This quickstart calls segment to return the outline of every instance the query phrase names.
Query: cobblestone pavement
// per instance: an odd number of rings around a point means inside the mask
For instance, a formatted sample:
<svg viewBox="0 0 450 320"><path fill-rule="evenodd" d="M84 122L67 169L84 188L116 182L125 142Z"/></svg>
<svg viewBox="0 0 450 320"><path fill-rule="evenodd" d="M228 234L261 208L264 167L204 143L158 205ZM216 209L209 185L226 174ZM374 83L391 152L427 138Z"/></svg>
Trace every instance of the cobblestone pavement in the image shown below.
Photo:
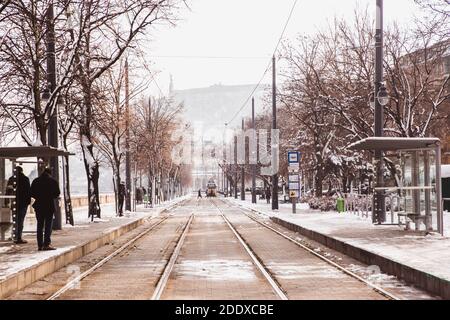
<svg viewBox="0 0 450 320"><path fill-rule="evenodd" d="M194 219L188 233L182 249L166 287L162 299L278 299L269 284L253 264L249 256L227 225L210 200L202 199L198 210L196 210Z"/></svg>
<svg viewBox="0 0 450 320"><path fill-rule="evenodd" d="M384 297L365 284L353 278L301 248L295 244L254 221L235 208L226 206L222 209L224 213L246 242L269 270L286 293L289 299L384 299Z"/></svg>

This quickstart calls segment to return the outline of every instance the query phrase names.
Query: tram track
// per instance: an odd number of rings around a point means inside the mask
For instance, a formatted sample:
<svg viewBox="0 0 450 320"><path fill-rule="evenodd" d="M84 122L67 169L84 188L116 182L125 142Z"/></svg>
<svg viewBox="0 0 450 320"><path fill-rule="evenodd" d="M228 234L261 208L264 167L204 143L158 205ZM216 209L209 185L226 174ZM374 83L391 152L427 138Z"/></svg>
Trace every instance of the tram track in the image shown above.
<svg viewBox="0 0 450 320"><path fill-rule="evenodd" d="M170 258L167 263L161 276L157 284L154 292L150 300L160 300L161 297L164 291L168 281L171 273L180 253L182 247L184 243L184 239L185 239L194 216L192 212L190 216L184 227L182 232L172 253Z"/></svg>
<svg viewBox="0 0 450 320"><path fill-rule="evenodd" d="M247 213L246 210L238 206L233 206L221 199L217 199L232 208L236 208L240 211L247 217L259 225L293 243L300 248L331 266L350 277L366 285L378 294L389 300L401 300L400 298L377 285L365 279L353 272L331 260L318 252L306 246L297 240L262 222L257 218ZM244 237L238 232L231 222L227 219L218 205L213 201L214 204L219 210L231 228L235 229L237 234L242 240L255 257L255 258L265 271L276 284L279 290L285 293L286 292L279 283L276 278L264 264L261 258L252 250L250 245L246 242Z"/></svg>
<svg viewBox="0 0 450 320"><path fill-rule="evenodd" d="M277 296L282 300L288 300L286 294L280 285L273 276L268 269L264 266L262 261L258 258L256 254L251 248L245 241L232 224L226 217L218 206L216 206L220 212L222 217L226 223L238 240L240 244L244 247L245 250L249 255L253 263L264 277L273 289Z"/></svg>
<svg viewBox="0 0 450 320"><path fill-rule="evenodd" d="M277 229L265 223L247 209L229 203L221 199L208 199L212 209L217 212L202 208L204 201L195 201L194 208L184 207L184 214L174 216L173 209L181 204L176 205L169 209L168 215L148 218L152 224L130 238L118 248L104 257L79 275L66 283L47 298L49 300L93 297L104 282L116 268L124 263L139 272L147 274L142 280L148 278L147 285L137 282L134 291L139 292L139 299L147 299L156 300L188 297L193 298L222 296L224 291L204 291L203 288L211 288L209 282L216 283L213 277L218 271L214 256L219 256L232 250L237 254L223 261L241 261L253 266L254 272L262 288L266 288L263 295L284 300L309 297L308 284L300 273L290 280L283 278L283 267L288 267L291 262L299 268L317 265L324 277L328 277L327 272L342 274L341 279L348 282L352 278L353 288L365 293L365 298L381 298L399 301L399 297L331 260L319 252ZM204 248L211 240L218 236L226 238L226 251L215 252ZM279 242L281 250L286 250L294 260L283 266L285 254L281 251L273 255L267 254L267 248L274 247L272 241ZM197 261L204 266L194 277L186 266L193 262ZM163 234L166 244L159 245L160 251L146 251L149 247L148 242L157 243ZM261 294L244 286L245 290L240 293L250 298ZM114 295L118 287L114 284L110 291L105 293L105 297ZM192 292L183 291L183 282L196 289ZM83 291L70 291L78 284L83 285ZM316 288L327 288L324 284L317 283ZM241 214L231 213L226 210L238 210ZM334 286L338 286L338 280L327 279L334 282ZM134 297L131 292L124 297ZM136 280L136 273L131 277ZM337 271L326 271L333 268ZM210 235L203 239L209 231ZM228 295L231 299L235 294ZM362 287L358 282L368 287Z"/></svg>
<svg viewBox="0 0 450 320"><path fill-rule="evenodd" d="M71 290L81 283L85 279L87 278L106 264L115 258L129 249L137 242L144 237L148 235L155 230L165 222L173 215L172 210L184 204L185 200L183 201L163 210L163 212L168 212L168 214L164 216L160 217L150 217L148 220L150 221L158 219L158 221L152 224L122 245L117 249L103 257L96 263L83 272L79 275L73 278L55 292L45 299L48 300L55 300L59 298L67 292Z"/></svg>
<svg viewBox="0 0 450 320"><path fill-rule="evenodd" d="M203 212L193 213L186 224L174 250L161 275L151 300L170 299L235 299L239 294L253 298L258 297L265 299L276 299L287 300L286 295L269 273L226 218L219 209L220 215L209 210ZM220 264L227 260L233 268L238 265L246 269L244 270L235 269L237 273L244 272L231 287L240 289L236 296L233 294L229 295L222 291L214 293L215 283L223 283L230 275L229 271L225 271ZM208 251L208 233L213 237L210 241L221 239L226 244L227 251L213 251L214 245ZM199 262L198 268L193 279L192 271L187 266L194 261ZM248 292L241 288L247 288L247 281L251 281L253 286L257 283L262 292L254 291L256 287L248 288ZM186 296L178 291L184 286L191 287L190 295ZM214 276L222 271L226 272L219 282ZM200 208L205 205L205 201L196 201ZM252 271L251 280L242 280ZM212 208L218 208L211 201L205 199L207 203L213 204ZM219 262L215 260L218 254L223 259ZM215 223L217 227L210 229ZM206 237L201 240L200 235ZM195 281L195 285L188 281Z"/></svg>

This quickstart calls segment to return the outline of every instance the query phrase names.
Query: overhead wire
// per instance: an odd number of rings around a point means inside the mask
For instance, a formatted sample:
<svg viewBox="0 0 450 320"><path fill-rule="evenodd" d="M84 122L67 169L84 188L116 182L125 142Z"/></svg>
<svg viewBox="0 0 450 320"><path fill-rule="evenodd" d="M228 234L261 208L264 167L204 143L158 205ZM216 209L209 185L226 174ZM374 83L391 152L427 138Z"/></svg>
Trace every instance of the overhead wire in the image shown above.
<svg viewBox="0 0 450 320"><path fill-rule="evenodd" d="M271 58L270 58L268 63L261 77L258 82L252 90L250 94L246 99L245 101L232 117L227 123L228 124L229 124L235 120L235 119L246 106L249 101L256 91L261 84L267 72L270 68L272 62L271 60L277 51L280 44L283 38L288 25L298 1L299 0L294 0L290 11L283 28L279 38L277 42Z"/></svg>

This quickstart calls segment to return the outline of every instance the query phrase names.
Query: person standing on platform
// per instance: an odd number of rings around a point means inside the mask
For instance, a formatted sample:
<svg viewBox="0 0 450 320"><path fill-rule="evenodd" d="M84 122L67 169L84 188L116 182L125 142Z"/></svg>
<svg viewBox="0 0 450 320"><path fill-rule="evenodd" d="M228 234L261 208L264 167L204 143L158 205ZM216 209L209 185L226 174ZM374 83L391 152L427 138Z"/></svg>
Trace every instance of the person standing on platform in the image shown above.
<svg viewBox="0 0 450 320"><path fill-rule="evenodd" d="M126 195L126 190L125 183L123 182L121 182L119 186L118 195L118 202L119 200L118 206L119 216L122 217L123 215L123 208Z"/></svg>
<svg viewBox="0 0 450 320"><path fill-rule="evenodd" d="M30 182L28 178L23 173L23 168L19 166L16 167L17 179L16 199L17 207L17 225L14 243L19 244L24 244L28 242L22 239L22 235L25 217L31 200L31 195ZM10 177L8 181L8 191L11 190L10 194L13 195L14 193L14 187L13 185L14 177Z"/></svg>
<svg viewBox="0 0 450 320"><path fill-rule="evenodd" d="M35 199L32 207L35 209L37 222L37 236L38 250L55 250L55 248L51 246L51 237L54 214L56 210L56 206L55 203L60 195L60 191L58 183L51 175L53 171L49 168L45 168L41 175L35 179L31 185L31 197Z"/></svg>
<svg viewBox="0 0 450 320"><path fill-rule="evenodd" d="M267 204L271 203L270 202L271 194L271 191L269 187L267 188L266 189L265 193Z"/></svg>

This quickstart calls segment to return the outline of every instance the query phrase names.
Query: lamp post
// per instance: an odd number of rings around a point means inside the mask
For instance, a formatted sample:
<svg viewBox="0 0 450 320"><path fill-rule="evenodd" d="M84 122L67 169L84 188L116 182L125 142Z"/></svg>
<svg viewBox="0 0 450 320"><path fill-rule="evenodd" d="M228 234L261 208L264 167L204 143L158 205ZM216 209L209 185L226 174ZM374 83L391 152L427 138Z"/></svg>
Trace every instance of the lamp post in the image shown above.
<svg viewBox="0 0 450 320"><path fill-rule="evenodd" d="M388 103L388 99L386 89L382 83L383 79L383 0L376 0L376 21L375 44L375 66L374 89L373 100L374 116L374 137L383 137L384 110L384 106ZM375 192L374 211L374 222L380 223L384 222L386 218L385 205L385 199L383 190ZM383 173L384 169L383 160L383 151L375 150L375 158L377 165L376 171L377 173L377 180L376 187L384 187L384 180Z"/></svg>
<svg viewBox="0 0 450 320"><path fill-rule="evenodd" d="M238 175L237 156L237 137L235 134L234 139L234 182L233 186L234 192L234 198L237 199L238 199L238 193L237 189L238 189L237 179Z"/></svg>
<svg viewBox="0 0 450 320"><path fill-rule="evenodd" d="M275 130L277 129L277 123L276 100L276 68L275 55L273 55L272 60L272 129ZM278 197L278 172L275 172L272 176L272 210L279 210ZM278 142L271 141L272 149L271 147L272 157L272 168L274 168L275 164L278 160L278 146Z"/></svg>
<svg viewBox="0 0 450 320"><path fill-rule="evenodd" d="M129 96L129 71L128 60L126 57L125 64L125 124L126 128L125 143L125 172L126 188L125 211L132 211L131 204L131 194L135 192L135 189L132 190L131 175L131 166L130 143L130 119Z"/></svg>
<svg viewBox="0 0 450 320"><path fill-rule="evenodd" d="M47 81L47 87L43 93L43 101L47 100L48 101L56 88L56 69L55 46L55 42L54 9L53 2L50 2L46 13L46 47ZM58 110L57 105L58 101L55 101L54 107L51 111L47 134L48 136L48 145L55 148L58 148ZM58 157L51 157L49 160L49 164L52 170L53 178L59 183L59 166ZM60 205L55 205L56 209L53 225L53 230L62 230L62 219Z"/></svg>
<svg viewBox="0 0 450 320"><path fill-rule="evenodd" d="M257 202L256 197L256 163L254 163L250 164L252 175L252 203L256 203ZM254 99L252 96L252 120L251 124L252 130L252 138L255 144L256 144L255 123L255 108ZM250 150L251 153L255 152L256 154L257 150ZM252 158L256 162L256 157Z"/></svg>
<svg viewBox="0 0 450 320"><path fill-rule="evenodd" d="M241 187L240 198L241 200L245 200L245 146L244 125L244 117L242 120L242 131L241 133L244 137L243 141L244 145L244 146L241 146L241 148L244 148L244 156L243 163L241 167Z"/></svg>
<svg viewBox="0 0 450 320"><path fill-rule="evenodd" d="M228 195L228 180L227 173L228 169L227 164L227 149L228 147L226 143L227 123L225 123L223 138L223 149L224 147L223 154L223 164L224 188L224 197L227 197Z"/></svg>

